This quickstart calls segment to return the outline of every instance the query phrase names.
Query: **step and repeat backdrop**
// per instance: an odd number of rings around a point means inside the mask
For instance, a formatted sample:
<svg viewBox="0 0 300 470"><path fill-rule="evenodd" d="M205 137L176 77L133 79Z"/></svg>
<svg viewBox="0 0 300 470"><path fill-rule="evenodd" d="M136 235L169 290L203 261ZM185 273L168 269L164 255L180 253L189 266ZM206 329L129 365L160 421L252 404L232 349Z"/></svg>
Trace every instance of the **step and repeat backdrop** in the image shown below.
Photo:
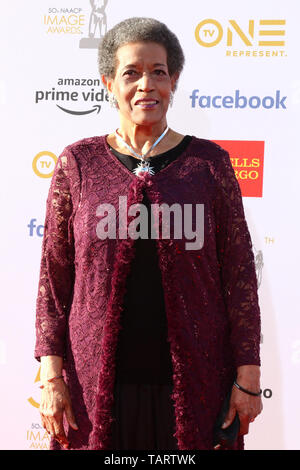
<svg viewBox="0 0 300 470"><path fill-rule="evenodd" d="M177 35L185 52L186 62L168 117L168 125L179 132L213 140L228 150L242 191L245 211L253 243L259 287L262 327L261 349L262 365L263 412L251 426L246 441L246 449L300 449L299 374L300 359L299 294L299 188L300 156L298 147L300 106L299 27L300 6L297 0L248 2L212 0L206 2L199 0L154 0L150 2L111 0L45 0L7 1L1 2L1 64L0 87L1 131L1 314L0 327L1 427L0 449L49 449L49 439L41 424L39 412L40 388L40 364L33 358L35 311L46 199L55 163L65 146L82 138L109 133L118 127L118 113L111 108L97 69L97 47L104 33L123 19L134 16L154 17L166 23Z"/></svg>

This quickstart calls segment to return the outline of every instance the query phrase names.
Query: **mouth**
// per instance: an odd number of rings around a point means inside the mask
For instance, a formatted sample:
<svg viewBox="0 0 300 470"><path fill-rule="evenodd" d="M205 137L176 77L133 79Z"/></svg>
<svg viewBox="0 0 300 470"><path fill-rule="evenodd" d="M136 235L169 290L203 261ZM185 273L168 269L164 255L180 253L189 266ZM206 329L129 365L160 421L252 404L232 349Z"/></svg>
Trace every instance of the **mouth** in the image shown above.
<svg viewBox="0 0 300 470"><path fill-rule="evenodd" d="M155 107L159 102L158 100L152 99L141 99L136 101L135 105L140 107L144 109L150 109Z"/></svg>

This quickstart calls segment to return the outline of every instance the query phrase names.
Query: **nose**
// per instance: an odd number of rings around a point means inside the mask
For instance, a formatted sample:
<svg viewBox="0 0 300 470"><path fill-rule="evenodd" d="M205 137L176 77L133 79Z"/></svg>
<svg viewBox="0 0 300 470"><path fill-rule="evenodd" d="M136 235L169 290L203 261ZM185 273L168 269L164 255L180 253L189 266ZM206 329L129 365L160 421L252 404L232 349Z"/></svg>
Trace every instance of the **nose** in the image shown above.
<svg viewBox="0 0 300 470"><path fill-rule="evenodd" d="M141 77L138 83L138 90L141 91L149 91L153 90L153 84L152 80L151 75L146 72L144 72Z"/></svg>

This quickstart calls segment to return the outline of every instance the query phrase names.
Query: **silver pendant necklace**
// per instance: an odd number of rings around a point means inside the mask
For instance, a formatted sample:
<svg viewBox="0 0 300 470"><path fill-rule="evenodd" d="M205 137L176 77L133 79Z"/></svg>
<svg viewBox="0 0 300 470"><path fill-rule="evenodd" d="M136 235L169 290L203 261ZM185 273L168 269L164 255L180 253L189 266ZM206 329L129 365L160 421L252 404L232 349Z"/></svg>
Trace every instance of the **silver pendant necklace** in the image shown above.
<svg viewBox="0 0 300 470"><path fill-rule="evenodd" d="M146 172L150 174L151 175L155 175L154 168L150 166L150 162L145 160L147 156L156 146L163 138L167 133L169 129L168 125L167 127L151 147L144 155L140 155L136 153L132 147L128 145L122 137L118 134L117 129L115 132L116 137L122 141L124 145L128 148L128 150L141 160L141 161L138 165L133 171L137 176L139 176L144 173Z"/></svg>

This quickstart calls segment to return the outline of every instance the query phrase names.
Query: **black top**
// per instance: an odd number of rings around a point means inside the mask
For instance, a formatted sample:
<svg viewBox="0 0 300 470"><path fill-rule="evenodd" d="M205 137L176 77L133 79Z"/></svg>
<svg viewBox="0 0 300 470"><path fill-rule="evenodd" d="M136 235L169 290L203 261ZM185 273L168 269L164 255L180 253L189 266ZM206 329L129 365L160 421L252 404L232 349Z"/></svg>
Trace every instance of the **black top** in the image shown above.
<svg viewBox="0 0 300 470"><path fill-rule="evenodd" d="M169 346L167 339L167 321L164 302L164 294L162 285L161 274L158 264L157 252L155 239L138 238L135 242L136 252L127 281L121 320L122 326L118 343L116 370L116 381L126 383L172 384L172 365ZM178 157L186 148L193 137L187 135L177 146L168 151L150 158L150 164L154 169L155 173L164 168ZM110 149L123 164L131 171L139 164L140 160L132 156L123 154L110 147ZM148 228L151 228L151 212L150 203L144 191L143 205L145 204L148 210L149 221Z"/></svg>

